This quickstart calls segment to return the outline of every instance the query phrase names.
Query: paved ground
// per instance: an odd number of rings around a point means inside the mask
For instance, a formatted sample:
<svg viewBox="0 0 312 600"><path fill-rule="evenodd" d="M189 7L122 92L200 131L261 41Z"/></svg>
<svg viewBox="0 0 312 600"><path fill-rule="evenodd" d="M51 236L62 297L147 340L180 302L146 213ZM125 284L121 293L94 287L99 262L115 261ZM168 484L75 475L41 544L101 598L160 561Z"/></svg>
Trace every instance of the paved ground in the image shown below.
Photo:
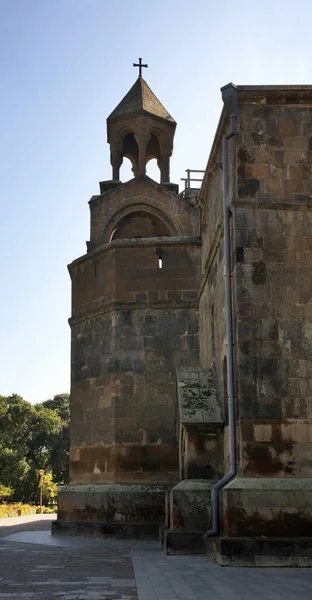
<svg viewBox="0 0 312 600"><path fill-rule="evenodd" d="M312 600L312 569L222 568L202 556L166 557L155 542L128 542L113 540L88 540L80 538L59 538L50 536L51 516L34 515L30 517L0 520L0 600L200 600L298 600Z"/></svg>

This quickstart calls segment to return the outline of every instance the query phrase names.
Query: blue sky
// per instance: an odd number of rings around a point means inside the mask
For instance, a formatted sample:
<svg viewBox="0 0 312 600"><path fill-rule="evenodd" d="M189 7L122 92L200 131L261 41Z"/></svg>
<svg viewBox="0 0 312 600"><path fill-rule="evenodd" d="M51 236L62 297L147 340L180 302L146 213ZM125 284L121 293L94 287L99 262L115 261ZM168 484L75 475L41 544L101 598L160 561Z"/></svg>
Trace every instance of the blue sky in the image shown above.
<svg viewBox="0 0 312 600"><path fill-rule="evenodd" d="M85 241L89 239L89 218L88 199L98 192L98 181L112 178L106 139L106 118L136 80L137 72L131 65L141 56L149 66L144 75L150 86L178 123L171 169L171 180L178 183L186 168L200 169L205 167L221 109L220 87L230 81L239 84L279 84L312 83L311 0L296 2L285 0L243 0L218 2L211 0L118 0L0 0L0 139L1 211L0 264L1 273L0 314L0 394L20 393L27 401L39 402L61 392L69 391L70 332L67 320L70 315L70 281L66 265L85 252ZM121 172L123 180L130 179L130 170L126 165Z"/></svg>

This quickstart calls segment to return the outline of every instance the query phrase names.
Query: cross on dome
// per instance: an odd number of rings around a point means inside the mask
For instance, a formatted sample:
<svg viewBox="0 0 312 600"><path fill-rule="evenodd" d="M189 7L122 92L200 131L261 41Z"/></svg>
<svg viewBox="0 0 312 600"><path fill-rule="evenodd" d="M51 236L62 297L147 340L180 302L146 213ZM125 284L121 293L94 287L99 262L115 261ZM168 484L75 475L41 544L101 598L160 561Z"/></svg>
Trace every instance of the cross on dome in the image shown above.
<svg viewBox="0 0 312 600"><path fill-rule="evenodd" d="M139 58L139 63L133 63L133 67L139 67L139 77L142 77L142 68L148 68L148 64L142 64L142 58Z"/></svg>

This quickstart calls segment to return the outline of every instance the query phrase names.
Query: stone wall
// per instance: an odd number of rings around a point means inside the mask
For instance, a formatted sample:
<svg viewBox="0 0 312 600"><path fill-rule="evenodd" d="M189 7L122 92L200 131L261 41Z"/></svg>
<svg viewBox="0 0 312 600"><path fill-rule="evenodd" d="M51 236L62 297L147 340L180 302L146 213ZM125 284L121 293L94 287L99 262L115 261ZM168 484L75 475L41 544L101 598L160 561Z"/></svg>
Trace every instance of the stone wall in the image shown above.
<svg viewBox="0 0 312 600"><path fill-rule="evenodd" d="M237 134L229 143L231 237L236 425L237 475L222 490L220 496L221 520L221 535L213 542L215 555L219 564L237 564L286 565L291 552L294 565L311 564L308 554L302 563L302 554L311 548L312 414L312 186L312 86L238 86ZM202 223L203 248L200 302L200 342L201 364L215 369L218 394L223 400L227 393L225 382L224 266L222 254L223 237L220 156L222 137L229 128L229 117L224 108L217 130L199 198L203 216ZM227 427L224 430L224 474L228 471ZM285 538L296 540L285 548ZM301 545L299 536L311 538ZM261 547L263 538L268 543L264 551Z"/></svg>
<svg viewBox="0 0 312 600"><path fill-rule="evenodd" d="M312 107L300 104L294 97L291 106L280 104L288 99L266 94L266 103L251 105L253 99L243 94L239 112L236 156L237 174L237 195L233 198L235 230L233 243L235 294L237 391L239 426L239 472L252 477L267 476L312 476L312 402L312 215L311 177L312 169Z"/></svg>
<svg viewBox="0 0 312 600"><path fill-rule="evenodd" d="M223 458L221 468L222 472L226 472L228 468L229 457L228 452L228 433L227 386L226 382L227 372L225 314L224 254L223 233L223 218L222 171L220 163L221 155L221 137L215 145L211 166L208 164L203 184L200 193L199 202L202 208L202 243L201 266L201 280L199 298L200 346L201 366L213 369L217 386L217 396L221 406L225 424L223 433L219 433L216 442L222 449ZM231 187L233 186L233 176L230 177ZM227 125L223 123L223 129Z"/></svg>
<svg viewBox="0 0 312 600"><path fill-rule="evenodd" d="M198 318L197 298L199 278L200 240L195 236L173 236L170 227L183 228L184 217L180 209L193 210L184 202L152 182L151 194L163 199L163 212L155 217L150 234L157 234L158 217L169 228L167 236L119 239L97 246L98 242L111 235L110 226L120 230L120 220L129 214L129 220L123 221L123 231L145 233L146 220L154 217L148 197L136 221L131 212L121 215L114 190L97 199L97 214L104 237L100 239L98 220L90 240L94 249L72 263L69 268L72 280L72 382L71 387L72 409L70 463L70 483L101 483L105 482L142 483L168 483L177 481L179 470L176 367L182 365L197 366L199 361ZM146 191L146 177L142 180L122 186L125 199L130 191L142 199ZM119 220L110 217L115 202ZM173 202L164 209L165 202L170 198Z"/></svg>
<svg viewBox="0 0 312 600"><path fill-rule="evenodd" d="M110 241L112 233L124 217L138 211L144 211L148 214L153 214L166 224L171 236L178 235L199 235L199 220L198 209L179 196L172 194L165 186L161 186L146 176L144 176L133 180L101 195L91 198L90 203L91 228L90 235L90 241L93 248L100 246Z"/></svg>
<svg viewBox="0 0 312 600"><path fill-rule="evenodd" d="M207 185L201 195L200 200L202 204L202 243L201 266L201 281L199 305L200 317L200 342L201 362L202 366L214 369L219 386L218 392L223 396L220 386L223 381L223 363L225 354L224 289L224 271L222 205L222 172L220 168L216 168L212 174Z"/></svg>

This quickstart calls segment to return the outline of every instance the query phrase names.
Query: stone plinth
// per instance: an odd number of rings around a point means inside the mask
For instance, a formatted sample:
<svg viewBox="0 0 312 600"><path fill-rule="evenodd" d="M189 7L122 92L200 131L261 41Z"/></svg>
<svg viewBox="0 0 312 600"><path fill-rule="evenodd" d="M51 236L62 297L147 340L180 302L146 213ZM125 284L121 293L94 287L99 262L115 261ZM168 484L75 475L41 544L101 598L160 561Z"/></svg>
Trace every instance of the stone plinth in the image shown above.
<svg viewBox="0 0 312 600"><path fill-rule="evenodd" d="M216 482L215 481L195 480L183 480L167 492L168 506L168 522L169 528L164 531L164 548L167 554L198 554L205 552L205 534L207 530L211 528L211 518L212 514L211 503L211 491Z"/></svg>
<svg viewBox="0 0 312 600"><path fill-rule="evenodd" d="M251 478L235 477L221 492L221 504L223 531L221 537L207 539L208 553L212 553L219 564L225 566L312 566L312 478Z"/></svg>
<svg viewBox="0 0 312 600"><path fill-rule="evenodd" d="M312 567L312 537L299 537L291 538L287 537L279 538L251 537L230 538L218 537L218 538L206 538L206 548L207 554L216 559L216 562L221 566L262 567Z"/></svg>
<svg viewBox="0 0 312 600"><path fill-rule="evenodd" d="M53 534L88 535L95 536L110 535L122 537L138 537L145 536L157 538L159 525L164 522L165 514L165 493L168 487L164 485L126 484L86 484L84 485L72 485L62 486L59 491L58 502L58 519L53 523L52 530Z"/></svg>

